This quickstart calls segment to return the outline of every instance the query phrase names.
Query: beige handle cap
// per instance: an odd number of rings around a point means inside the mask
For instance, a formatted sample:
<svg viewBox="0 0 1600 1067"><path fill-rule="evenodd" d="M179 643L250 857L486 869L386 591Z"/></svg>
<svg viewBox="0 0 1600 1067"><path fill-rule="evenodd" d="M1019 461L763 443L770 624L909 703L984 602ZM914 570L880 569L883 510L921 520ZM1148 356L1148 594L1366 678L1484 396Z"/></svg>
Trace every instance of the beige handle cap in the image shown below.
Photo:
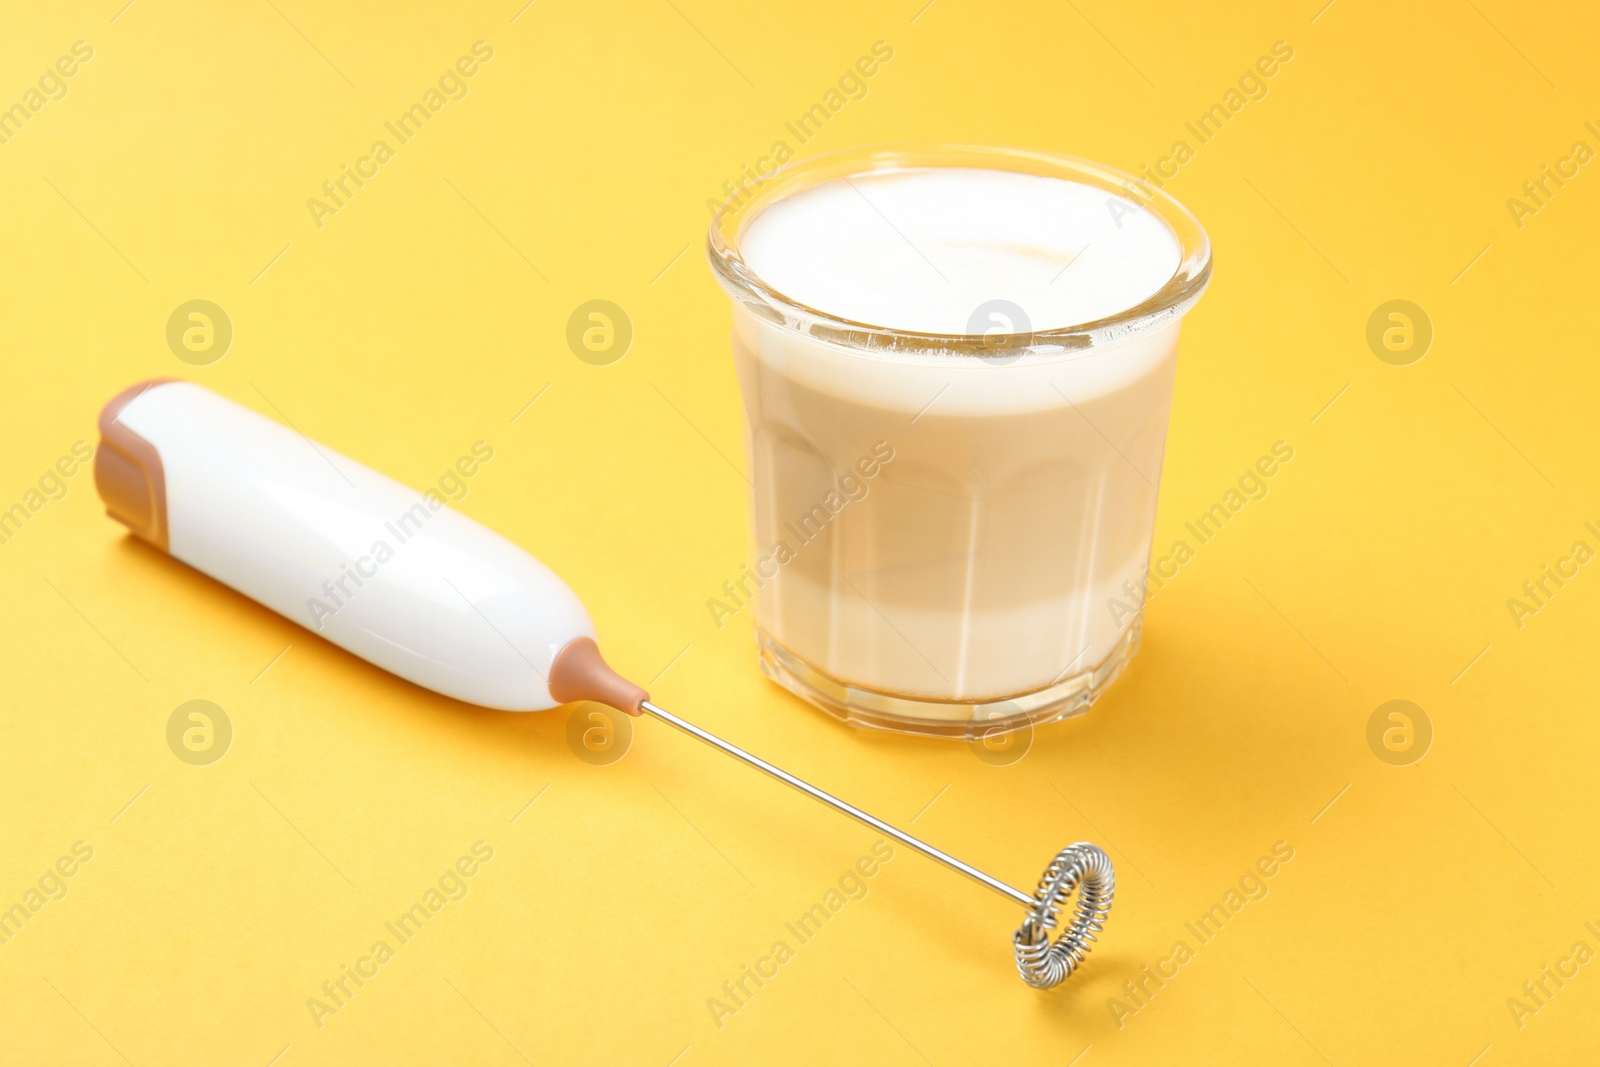
<svg viewBox="0 0 1600 1067"><path fill-rule="evenodd" d="M548 688L552 697L563 703L595 701L635 716L642 714L641 704L650 698L647 691L619 675L606 663L593 639L580 636L563 647L553 661L548 680Z"/></svg>

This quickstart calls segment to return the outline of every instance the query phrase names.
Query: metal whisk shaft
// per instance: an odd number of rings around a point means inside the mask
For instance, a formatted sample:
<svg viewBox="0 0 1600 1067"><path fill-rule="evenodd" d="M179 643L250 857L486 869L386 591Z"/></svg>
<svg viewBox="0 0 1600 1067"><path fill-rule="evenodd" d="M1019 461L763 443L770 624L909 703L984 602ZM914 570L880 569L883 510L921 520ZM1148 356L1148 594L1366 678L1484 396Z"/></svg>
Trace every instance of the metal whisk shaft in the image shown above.
<svg viewBox="0 0 1600 1067"><path fill-rule="evenodd" d="M1012 939L1018 968L1025 982L1037 988L1048 988L1064 980L1079 966L1105 921L1115 891L1111 861L1100 848L1084 841L1066 848L1051 862L1036 893L1028 894L926 843L646 700L639 705L641 710L830 807L936 861L1024 907L1031 912ZM1078 902L1069 926L1052 945L1048 934L1057 924L1059 913L1074 890L1078 890Z"/></svg>
<svg viewBox="0 0 1600 1067"><path fill-rule="evenodd" d="M730 743L646 701L641 706L643 710L708 744L756 768L803 793L937 861L1017 903L1030 909L1036 904L1033 896L1009 885L892 826Z"/></svg>

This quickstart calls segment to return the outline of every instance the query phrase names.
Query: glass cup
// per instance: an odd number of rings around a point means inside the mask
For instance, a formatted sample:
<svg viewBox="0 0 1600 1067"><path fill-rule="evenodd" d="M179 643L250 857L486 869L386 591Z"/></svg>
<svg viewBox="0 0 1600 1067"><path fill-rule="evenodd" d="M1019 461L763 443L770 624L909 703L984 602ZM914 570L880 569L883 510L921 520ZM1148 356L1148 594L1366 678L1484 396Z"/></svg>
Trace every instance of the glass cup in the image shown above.
<svg viewBox="0 0 1600 1067"><path fill-rule="evenodd" d="M1082 713L1122 671L1138 646L1180 319L1201 295L1212 272L1209 243L1199 223L1174 199L1129 176L1084 160L1031 151L957 146L893 146L837 152L798 162L739 192L713 219L708 240L712 269L732 300L734 357L745 407L754 526L749 575L761 668L779 684L852 725L973 740ZM1001 313L1000 328L961 334L914 333L858 322L800 303L763 282L740 256L740 238L761 211L787 196L842 177L925 167L980 168L1061 178L1101 189L1156 216L1177 240L1180 267L1153 296L1108 318L1030 332Z"/></svg>

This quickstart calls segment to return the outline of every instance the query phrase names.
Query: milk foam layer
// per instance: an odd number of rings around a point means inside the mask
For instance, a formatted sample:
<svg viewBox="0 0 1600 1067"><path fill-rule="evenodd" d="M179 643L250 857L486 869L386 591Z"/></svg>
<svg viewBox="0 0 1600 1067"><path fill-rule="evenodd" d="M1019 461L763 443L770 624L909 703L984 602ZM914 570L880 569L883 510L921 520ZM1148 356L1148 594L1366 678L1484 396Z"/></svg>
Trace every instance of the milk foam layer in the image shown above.
<svg viewBox="0 0 1600 1067"><path fill-rule="evenodd" d="M971 315L983 303L1002 298L1022 307L1034 331L1079 325L1131 308L1161 290L1181 263L1178 241L1162 220L1134 201L1082 183L1009 171L943 167L862 174L821 184L770 205L748 225L739 242L742 258L767 284L797 302L838 317L886 328L924 333L968 334Z"/></svg>

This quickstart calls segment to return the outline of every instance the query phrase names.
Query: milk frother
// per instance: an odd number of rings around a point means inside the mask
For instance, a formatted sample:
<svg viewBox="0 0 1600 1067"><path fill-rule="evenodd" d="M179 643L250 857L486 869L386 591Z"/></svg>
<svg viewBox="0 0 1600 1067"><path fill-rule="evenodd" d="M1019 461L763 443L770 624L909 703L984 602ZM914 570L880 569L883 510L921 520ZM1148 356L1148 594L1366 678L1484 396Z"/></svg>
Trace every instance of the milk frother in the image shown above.
<svg viewBox="0 0 1600 1067"><path fill-rule="evenodd" d="M1088 841L1067 846L1052 859L1033 894L1014 888L653 704L645 690L612 670L599 653L594 626L581 600L560 578L521 548L451 508L437 492L419 493L195 383L159 379L136 384L114 397L100 413L94 478L109 515L151 544L341 647L413 683L465 702L508 711L537 711L576 701L597 701L632 715L648 714L987 887L1028 910L1012 941L1018 972L1035 989L1055 986L1078 969L1105 921L1114 895L1114 870L1106 853ZM1050 940L1074 892L1077 899L1057 938ZM474 460L463 456L461 474L470 474Z"/></svg>

